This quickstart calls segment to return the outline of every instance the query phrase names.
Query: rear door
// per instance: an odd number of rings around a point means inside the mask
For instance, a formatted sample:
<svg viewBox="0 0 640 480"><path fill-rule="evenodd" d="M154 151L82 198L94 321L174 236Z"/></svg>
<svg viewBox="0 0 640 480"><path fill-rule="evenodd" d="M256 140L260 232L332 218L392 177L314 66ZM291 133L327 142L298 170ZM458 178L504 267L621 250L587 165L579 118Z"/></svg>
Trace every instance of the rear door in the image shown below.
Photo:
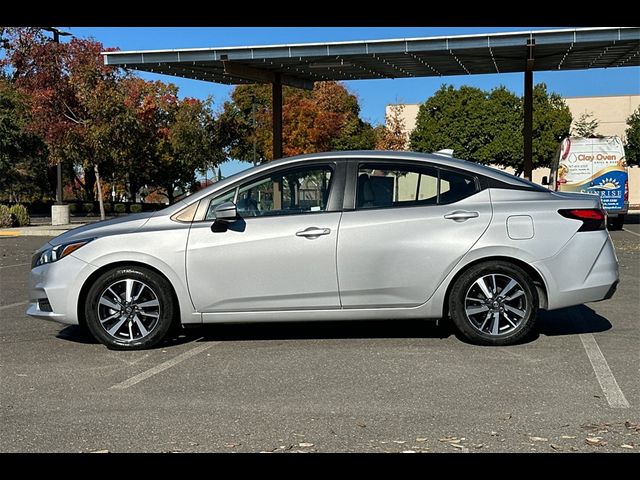
<svg viewBox="0 0 640 480"><path fill-rule="evenodd" d="M374 307L403 307L420 305L429 299L444 278L480 237L489 225L492 213L488 190L480 191L477 179L473 176L457 170L436 168L422 163L401 162L354 161L350 166L350 179L355 195L345 199L345 207L340 226L337 261L340 298L343 308Z"/></svg>

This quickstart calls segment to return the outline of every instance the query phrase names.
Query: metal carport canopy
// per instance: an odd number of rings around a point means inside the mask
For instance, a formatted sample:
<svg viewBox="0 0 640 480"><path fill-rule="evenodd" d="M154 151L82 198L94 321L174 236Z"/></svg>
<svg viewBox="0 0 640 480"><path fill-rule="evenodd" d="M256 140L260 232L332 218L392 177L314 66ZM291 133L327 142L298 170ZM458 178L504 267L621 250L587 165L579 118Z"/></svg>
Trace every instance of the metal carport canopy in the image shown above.
<svg viewBox="0 0 640 480"><path fill-rule="evenodd" d="M163 50L103 52L105 64L138 70L232 85L250 83L272 83L274 96L274 158L281 157L281 84L310 89L315 81L426 77L518 72L525 72L525 176L531 176L531 139L532 71L556 71L633 66L640 66L640 27L605 27L601 28L587 28L382 40L210 48Z"/></svg>

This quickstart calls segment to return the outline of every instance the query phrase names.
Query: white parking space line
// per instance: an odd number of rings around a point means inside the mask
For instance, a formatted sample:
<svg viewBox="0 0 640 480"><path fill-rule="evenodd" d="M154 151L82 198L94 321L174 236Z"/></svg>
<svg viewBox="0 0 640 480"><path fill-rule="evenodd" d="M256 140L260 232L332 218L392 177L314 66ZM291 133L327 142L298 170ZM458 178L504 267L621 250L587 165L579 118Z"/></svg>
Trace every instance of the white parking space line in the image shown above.
<svg viewBox="0 0 640 480"><path fill-rule="evenodd" d="M0 307L0 311L3 310L13 308L15 307L27 305L28 302L24 301L25 302L19 302L7 305L1 306Z"/></svg>
<svg viewBox="0 0 640 480"><path fill-rule="evenodd" d="M579 335L585 350L592 366L597 379L606 398L611 408L629 408L630 406L626 398L620 388L608 364L597 343L593 334L588 333Z"/></svg>
<svg viewBox="0 0 640 480"><path fill-rule="evenodd" d="M627 229L623 228L624 231L628 233L630 233L636 236L639 236L640 238L640 234Z"/></svg>
<svg viewBox="0 0 640 480"><path fill-rule="evenodd" d="M25 266L29 265L29 263L19 263L21 264L17 264L2 266L0 266L0 269L10 268L14 267Z"/></svg>
<svg viewBox="0 0 640 480"><path fill-rule="evenodd" d="M215 345L221 342L207 342L207 343L194 348L187 351L146 371L132 377L120 383L111 386L110 389L119 390L126 389L137 384L182 362L210 348Z"/></svg>

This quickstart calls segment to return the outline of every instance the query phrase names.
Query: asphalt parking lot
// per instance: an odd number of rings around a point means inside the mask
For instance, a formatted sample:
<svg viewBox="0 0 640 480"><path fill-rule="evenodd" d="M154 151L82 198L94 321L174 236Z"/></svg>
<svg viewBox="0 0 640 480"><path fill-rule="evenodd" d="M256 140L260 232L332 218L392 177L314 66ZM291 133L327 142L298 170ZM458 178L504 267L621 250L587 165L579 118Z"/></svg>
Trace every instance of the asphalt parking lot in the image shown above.
<svg viewBox="0 0 640 480"><path fill-rule="evenodd" d="M468 452L640 452L640 223L626 225L624 231L611 232L620 264L621 284L612 300L542 314L535 337L521 345L498 348L476 347L460 341L447 325L436 326L425 322L391 321L342 323L223 325L193 330L152 351L112 352L94 341L80 329L29 318L25 315L29 264L32 252L49 238L41 237L0 237L0 451L5 452Z"/></svg>

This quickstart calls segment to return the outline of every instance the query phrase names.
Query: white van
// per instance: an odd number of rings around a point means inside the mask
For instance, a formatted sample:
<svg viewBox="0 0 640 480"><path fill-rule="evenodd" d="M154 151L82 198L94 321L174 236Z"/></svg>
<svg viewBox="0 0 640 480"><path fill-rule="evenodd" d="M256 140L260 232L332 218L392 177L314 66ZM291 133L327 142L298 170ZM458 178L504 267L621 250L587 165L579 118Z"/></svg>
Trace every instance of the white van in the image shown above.
<svg viewBox="0 0 640 480"><path fill-rule="evenodd" d="M612 229L622 229L624 221L624 215L628 212L629 202L628 171L623 144L618 136L592 138L572 137L563 139L551 168L550 179L546 182L551 190L598 194L601 198L602 204L608 215Z"/></svg>

